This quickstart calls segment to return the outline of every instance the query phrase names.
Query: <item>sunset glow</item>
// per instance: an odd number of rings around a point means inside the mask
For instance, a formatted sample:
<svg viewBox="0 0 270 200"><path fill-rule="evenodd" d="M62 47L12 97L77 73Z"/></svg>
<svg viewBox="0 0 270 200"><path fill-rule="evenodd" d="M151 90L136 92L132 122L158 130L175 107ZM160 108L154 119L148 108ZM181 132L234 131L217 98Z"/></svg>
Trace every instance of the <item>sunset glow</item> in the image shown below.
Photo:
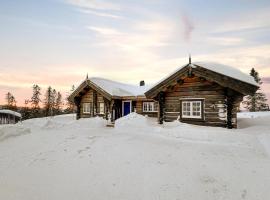
<svg viewBox="0 0 270 200"><path fill-rule="evenodd" d="M188 53L192 54L192 61L211 61L233 66L248 74L252 66L258 71L263 81L262 89L270 100L270 11L270 1L231 0L219 2L210 0L205 1L149 0L128 1L120 0L113 1L103 0L50 0L38 1L30 0L28 1L2 1L0 8L0 105L5 103L5 94L10 91L15 97L19 105L23 105L25 100L31 98L33 84L40 84L43 94L49 85L61 92L65 96L73 84L77 85L84 79L87 73L91 77L102 77L123 82L137 84L142 80L149 84L155 83L178 67L188 62Z"/></svg>

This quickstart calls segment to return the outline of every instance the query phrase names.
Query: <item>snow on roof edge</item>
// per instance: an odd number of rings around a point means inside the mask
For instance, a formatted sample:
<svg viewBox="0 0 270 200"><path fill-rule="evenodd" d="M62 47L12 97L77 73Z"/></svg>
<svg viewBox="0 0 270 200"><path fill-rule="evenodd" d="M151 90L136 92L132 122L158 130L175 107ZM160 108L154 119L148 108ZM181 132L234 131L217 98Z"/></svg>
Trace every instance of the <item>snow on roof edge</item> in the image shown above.
<svg viewBox="0 0 270 200"><path fill-rule="evenodd" d="M237 68L227 65L225 65L213 62L195 62L191 64L194 65L196 65L207 69L215 72L238 80L255 86L259 86L257 82L255 81L253 77L243 72Z"/></svg>
<svg viewBox="0 0 270 200"><path fill-rule="evenodd" d="M2 109L1 111L0 109L0 113L9 114L14 115L20 118L22 117L20 113L10 110L6 109Z"/></svg>
<svg viewBox="0 0 270 200"><path fill-rule="evenodd" d="M144 96L145 91L147 90L149 86L142 86L123 83L116 81L108 79L97 77L91 77L87 79L105 91L109 94L113 96L118 96L122 97L129 96Z"/></svg>
<svg viewBox="0 0 270 200"><path fill-rule="evenodd" d="M192 68L193 67L197 67L195 65L205 68L214 72L219 73L221 74L246 83L259 87L259 85L250 75L246 74L240 70L234 67L213 62L195 62L191 63ZM158 85L185 67L189 65L189 63L183 65L172 72L157 82L150 88L145 92L147 92L151 90ZM223 71L219 69L220 70L215 70L213 66L221 66L225 68L230 69L233 73L227 74ZM240 77L241 75L242 77L242 78ZM210 67L211 66L213 67ZM243 78L244 77L246 78Z"/></svg>

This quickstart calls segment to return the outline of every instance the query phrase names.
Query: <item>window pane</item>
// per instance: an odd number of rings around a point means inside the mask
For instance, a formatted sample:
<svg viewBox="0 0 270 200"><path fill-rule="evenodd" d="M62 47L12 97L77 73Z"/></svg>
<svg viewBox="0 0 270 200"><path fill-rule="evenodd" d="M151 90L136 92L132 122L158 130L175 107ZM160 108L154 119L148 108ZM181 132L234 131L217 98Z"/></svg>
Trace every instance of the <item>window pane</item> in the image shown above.
<svg viewBox="0 0 270 200"><path fill-rule="evenodd" d="M182 115L185 117L196 118L200 118L201 116L201 101L182 101Z"/></svg>

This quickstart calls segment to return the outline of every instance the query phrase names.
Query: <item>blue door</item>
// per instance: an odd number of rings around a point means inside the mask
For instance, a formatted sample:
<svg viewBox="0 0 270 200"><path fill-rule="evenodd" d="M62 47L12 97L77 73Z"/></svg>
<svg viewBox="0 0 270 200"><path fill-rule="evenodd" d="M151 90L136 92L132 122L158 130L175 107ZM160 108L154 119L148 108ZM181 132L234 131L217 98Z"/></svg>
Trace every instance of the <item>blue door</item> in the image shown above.
<svg viewBox="0 0 270 200"><path fill-rule="evenodd" d="M125 116L129 114L131 109L131 102L123 102L123 116Z"/></svg>

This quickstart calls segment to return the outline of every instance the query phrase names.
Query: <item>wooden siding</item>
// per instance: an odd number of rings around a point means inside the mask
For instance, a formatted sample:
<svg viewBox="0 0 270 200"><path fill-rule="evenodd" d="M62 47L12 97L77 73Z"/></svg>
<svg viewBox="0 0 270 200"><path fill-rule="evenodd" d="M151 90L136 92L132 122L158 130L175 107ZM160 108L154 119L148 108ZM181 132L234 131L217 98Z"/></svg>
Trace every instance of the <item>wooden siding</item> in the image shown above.
<svg viewBox="0 0 270 200"><path fill-rule="evenodd" d="M89 89L86 93L81 96L80 107L80 117L82 118L86 118L96 116L105 116L107 110L107 106L109 106L105 104L108 103L104 101L104 96L103 98L102 94L98 93L92 89ZM83 104L86 103L90 103L91 105L91 110L90 114L83 113ZM100 112L99 103L104 103L104 114L100 114ZM96 94L96 98L95 96Z"/></svg>
<svg viewBox="0 0 270 200"><path fill-rule="evenodd" d="M5 113L0 113L0 124L13 124L17 123L20 119L20 118L14 115Z"/></svg>
<svg viewBox="0 0 270 200"><path fill-rule="evenodd" d="M153 102L153 100L145 100L143 101L137 101L136 104L136 113L143 115L146 115L150 117L156 117L158 116L158 112L144 112L143 109L143 102ZM158 111L158 102L155 101L154 104L155 107Z"/></svg>
<svg viewBox="0 0 270 200"><path fill-rule="evenodd" d="M93 93L94 93L93 89L89 89L83 96L82 94L80 105L80 117L83 118L87 118L93 116ZM90 114L83 113L83 104L85 103L91 103L91 110Z"/></svg>
<svg viewBox="0 0 270 200"><path fill-rule="evenodd" d="M226 126L226 117L222 118L220 115L220 109L223 109L217 105L225 105L226 95L225 88L221 86L216 83L194 76L195 77L187 77L183 79L183 82L169 87L167 89L165 92L165 106L164 121L172 121L177 119L180 115L180 99L190 98L193 99L200 98L198 99L203 99L204 106L203 115L203 120L191 119L181 119L182 122L184 122L201 125L219 126L224 127ZM236 127L236 116L237 108L240 102L234 102L233 117L233 126Z"/></svg>

